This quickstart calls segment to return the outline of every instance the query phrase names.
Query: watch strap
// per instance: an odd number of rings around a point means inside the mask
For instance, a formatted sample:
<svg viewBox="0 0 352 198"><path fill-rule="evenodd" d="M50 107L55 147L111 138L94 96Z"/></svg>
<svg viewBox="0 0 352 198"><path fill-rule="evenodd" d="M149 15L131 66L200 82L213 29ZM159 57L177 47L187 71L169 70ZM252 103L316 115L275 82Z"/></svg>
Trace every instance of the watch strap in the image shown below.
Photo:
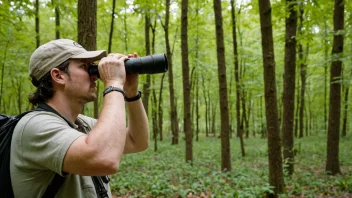
<svg viewBox="0 0 352 198"><path fill-rule="evenodd" d="M104 90L103 95L104 96L109 93L113 91L116 91L122 93L125 99L125 94L123 90L122 89L117 87L110 86L108 87Z"/></svg>
<svg viewBox="0 0 352 198"><path fill-rule="evenodd" d="M138 91L137 95L131 98L125 97L127 96L124 97L126 102L132 102L140 99L142 94L141 91Z"/></svg>

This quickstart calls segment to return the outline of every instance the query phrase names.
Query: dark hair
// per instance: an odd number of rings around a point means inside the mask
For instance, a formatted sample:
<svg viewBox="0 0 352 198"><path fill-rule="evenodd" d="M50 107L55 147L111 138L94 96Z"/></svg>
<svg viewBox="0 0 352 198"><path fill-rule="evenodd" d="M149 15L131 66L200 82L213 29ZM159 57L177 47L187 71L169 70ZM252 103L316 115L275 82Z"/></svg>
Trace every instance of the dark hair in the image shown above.
<svg viewBox="0 0 352 198"><path fill-rule="evenodd" d="M37 87L37 88L33 93L29 94L28 98L30 103L33 105L37 105L39 103L44 102L51 98L53 95L55 91L53 88L52 83L52 79L49 71L48 73L43 76L40 80L36 80L33 76L31 80L33 85ZM67 59L66 61L57 67L55 67L59 69L62 71L63 71L69 75L69 62Z"/></svg>

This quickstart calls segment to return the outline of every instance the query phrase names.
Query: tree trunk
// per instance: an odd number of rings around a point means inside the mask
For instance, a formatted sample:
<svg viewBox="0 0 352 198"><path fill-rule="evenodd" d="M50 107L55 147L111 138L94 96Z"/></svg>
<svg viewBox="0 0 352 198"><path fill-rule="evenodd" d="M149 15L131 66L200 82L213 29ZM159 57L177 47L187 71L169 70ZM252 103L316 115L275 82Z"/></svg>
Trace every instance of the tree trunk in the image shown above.
<svg viewBox="0 0 352 198"><path fill-rule="evenodd" d="M346 130L347 132L347 124L348 108L348 98L349 92L349 88L348 85L345 89L344 107L343 122L343 126L341 135L343 136L341 137L346 137L347 133Z"/></svg>
<svg viewBox="0 0 352 198"><path fill-rule="evenodd" d="M347 133L347 125L348 109L348 104L349 90L349 86L346 86L345 90L344 105L343 123L342 133L341 131L341 133L342 137L346 137ZM352 69L351 71L351 77L352 75Z"/></svg>
<svg viewBox="0 0 352 198"><path fill-rule="evenodd" d="M4 108L1 110L1 106L3 97L2 98L3 94L3 90L4 80L5 64L7 60L7 56L9 41L7 41L6 44L6 46L4 50L3 62L1 70L1 80L0 95L0 112L5 112L5 108Z"/></svg>
<svg viewBox="0 0 352 198"><path fill-rule="evenodd" d="M340 119L341 97L341 81L342 62L340 59L342 55L343 49L343 39L344 41L343 33L340 32L344 30L344 0L335 0L334 13L334 39L333 43L332 56L335 58L331 64L330 77L330 106L329 110L328 131L327 147L327 151L326 172L333 175L340 173L339 156L339 145Z"/></svg>
<svg viewBox="0 0 352 198"><path fill-rule="evenodd" d="M149 100L150 90L151 78L149 74L147 74L146 77L146 81L143 86L143 93L144 97L142 99L143 104L146 112L148 116L149 108ZM149 13L145 13L145 43L146 55L150 55L150 20Z"/></svg>
<svg viewBox="0 0 352 198"><path fill-rule="evenodd" d="M214 8L216 31L217 56L218 66L219 95L220 99L220 105L221 127L221 149L222 163L221 167L223 171L231 171L231 166L230 145L229 136L230 132L229 121L228 98L227 93L227 86L226 71L225 56L224 37L223 33L222 16L221 0L214 0Z"/></svg>
<svg viewBox="0 0 352 198"><path fill-rule="evenodd" d="M157 138L159 130L158 129L158 124L157 117L158 115L157 108L158 110L157 103L155 89L153 89L152 92L152 123L153 134L154 144L154 151L156 152L158 148L157 145L158 138Z"/></svg>
<svg viewBox="0 0 352 198"><path fill-rule="evenodd" d="M233 45L234 55L234 66L235 74L236 94L236 115L237 137L240 130L240 118L241 116L240 111L241 113L240 106L240 102L241 94L240 96L241 91L239 75L239 69L238 56L237 45L236 26L236 22L235 9L234 0L231 0L231 10L232 30Z"/></svg>
<svg viewBox="0 0 352 198"><path fill-rule="evenodd" d="M40 26L39 11L39 0L36 0L35 3L35 23L36 39L36 47L38 48L40 45Z"/></svg>
<svg viewBox="0 0 352 198"><path fill-rule="evenodd" d="M97 1L95 0L78 0L78 34L78 43L83 46L86 50L90 51L92 50L96 50L97 25L96 14L97 16ZM94 102L94 117L98 119L98 102L99 104L98 98ZM84 114L84 107L82 110L82 114Z"/></svg>
<svg viewBox="0 0 352 198"><path fill-rule="evenodd" d="M54 7L55 11L55 35L56 39L60 39L60 13L59 4L59 0L56 1L58 2L55 2L55 0L50 1L52 2L52 6Z"/></svg>
<svg viewBox="0 0 352 198"><path fill-rule="evenodd" d="M328 88L327 84L328 80L327 81L328 75L328 64L325 64L324 67L324 130L328 131L327 130L327 86ZM324 25L325 23L324 40L324 59L327 60L330 58L328 56L329 45L328 40L325 38L328 37L328 27L326 19ZM327 62L329 61L325 61Z"/></svg>
<svg viewBox="0 0 352 198"><path fill-rule="evenodd" d="M297 91L296 94L296 102L295 111L295 115L299 115L299 111L300 99L300 88L299 84L300 85L299 81L300 77L298 75L297 79L298 78L296 82ZM294 126L294 137L298 137L298 131L299 121L298 116L293 116L295 117L294 122L295 123Z"/></svg>
<svg viewBox="0 0 352 198"><path fill-rule="evenodd" d="M108 50L108 54L111 53L112 41L113 36L114 24L115 14L116 0L113 0L112 11L111 18L111 22L109 36Z"/></svg>
<svg viewBox="0 0 352 198"><path fill-rule="evenodd" d="M95 0L78 0L78 43L82 45L86 50L96 50L97 25L96 14L97 16L97 1Z"/></svg>
<svg viewBox="0 0 352 198"><path fill-rule="evenodd" d="M278 119L277 96L276 90L275 67L275 58L274 53L273 38L271 18L271 5L269 0L259 0L260 19L262 40L262 49L264 72L264 80L265 102L266 116L268 143L269 171L269 181L270 185L274 187L274 192L276 197L279 193L283 193L284 187L284 183L282 166L281 147L281 143L279 131Z"/></svg>
<svg viewBox="0 0 352 198"><path fill-rule="evenodd" d="M298 3L294 0L286 0L286 10L289 14L289 16L286 20L286 29L285 52L285 67L284 78L283 101L283 117L282 126L283 142L284 150L283 154L286 165L286 169L289 175L292 175L294 168L294 157L293 150L294 140L293 136L294 118L295 82L296 56L296 40L297 18L297 13L295 9Z"/></svg>
<svg viewBox="0 0 352 198"><path fill-rule="evenodd" d="M184 130L186 138L186 162L188 162L192 163L193 161L193 148L192 142L193 136L192 131L191 114L190 109L191 109L190 86L189 72L188 47L188 0L182 0L181 23L181 40L182 62L182 69L183 85L184 113Z"/></svg>
<svg viewBox="0 0 352 198"><path fill-rule="evenodd" d="M307 68L305 59L307 59L304 56L304 52L302 42L300 42L299 45L299 56L301 80L300 98L299 107L299 137L302 138L305 130L304 129L304 116L305 102L305 98L306 78L306 73ZM304 17L303 19L304 11L304 6L302 2L299 6L300 14L299 30L298 30L301 37L303 38L303 23Z"/></svg>
<svg viewBox="0 0 352 198"><path fill-rule="evenodd" d="M123 35L125 47L125 51L128 52L128 38L127 23L127 5L126 1L122 1L124 2L124 12L123 19L124 31ZM148 53L147 55L149 55Z"/></svg>
<svg viewBox="0 0 352 198"><path fill-rule="evenodd" d="M158 121L159 137L161 142L163 139L163 106L162 108L163 100L162 96L163 90L163 85L165 74L165 72L162 76L161 81L159 92L158 107Z"/></svg>
<svg viewBox="0 0 352 198"><path fill-rule="evenodd" d="M175 102L174 86L173 77L173 73L172 54L169 39L169 26L170 6L170 0L166 0L166 8L165 21L165 25L163 26L165 34L166 51L166 55L168 60L168 73L169 89L170 97L169 95L170 106L171 110L170 111L171 122L172 140L171 144L173 145L178 144L178 127L177 112Z"/></svg>
<svg viewBox="0 0 352 198"><path fill-rule="evenodd" d="M205 85L204 75L200 75L202 76L202 87L204 99L205 105L205 121L206 133L206 137L208 137L209 133L209 110L210 112L209 104L208 99L209 101L209 97L207 97L208 94L207 90L208 90Z"/></svg>

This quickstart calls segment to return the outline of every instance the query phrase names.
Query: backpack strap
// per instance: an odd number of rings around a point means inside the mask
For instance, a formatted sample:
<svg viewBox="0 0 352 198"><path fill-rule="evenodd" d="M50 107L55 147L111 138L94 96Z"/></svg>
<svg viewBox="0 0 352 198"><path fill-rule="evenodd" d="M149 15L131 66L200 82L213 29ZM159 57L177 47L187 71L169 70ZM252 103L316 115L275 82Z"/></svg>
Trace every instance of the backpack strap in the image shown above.
<svg viewBox="0 0 352 198"><path fill-rule="evenodd" d="M65 179L66 178L62 176L57 173L56 173L53 179L49 185L48 186L42 197L45 198L50 198L55 197L55 196L59 190ZM40 103L35 111L46 111L54 113L62 118L67 122L70 127L73 127L72 123L71 123L57 112L57 111L50 106L45 103Z"/></svg>
<svg viewBox="0 0 352 198"><path fill-rule="evenodd" d="M48 186L42 197L43 198L52 198L56 195L59 190L65 179L65 177L63 177L60 175L56 173L52 181Z"/></svg>
<svg viewBox="0 0 352 198"><path fill-rule="evenodd" d="M108 176L91 176L98 198L107 198L109 197L106 189L103 183L109 183L110 180ZM55 177L54 178L51 183L46 190L43 196L43 198L49 198L54 197L57 192L64 181L65 178L56 173ZM74 128L73 124L67 120L67 119L62 116L54 109L50 106L45 103L40 103L38 106L37 110L42 111L48 111L56 114L62 118L67 122L70 127ZM87 126L89 131L91 130L91 129L86 121L78 117L77 119L82 123L83 123Z"/></svg>
<svg viewBox="0 0 352 198"><path fill-rule="evenodd" d="M98 198L107 198L109 197L104 185L103 182L107 184L110 180L108 176L91 176ZM87 122L79 117L76 119L82 124L86 126L85 128L88 128L85 130L90 131L91 129L91 128Z"/></svg>
<svg viewBox="0 0 352 198"><path fill-rule="evenodd" d="M98 198L109 198L107 191L104 186L102 180L103 179L99 176L91 176L95 187Z"/></svg>

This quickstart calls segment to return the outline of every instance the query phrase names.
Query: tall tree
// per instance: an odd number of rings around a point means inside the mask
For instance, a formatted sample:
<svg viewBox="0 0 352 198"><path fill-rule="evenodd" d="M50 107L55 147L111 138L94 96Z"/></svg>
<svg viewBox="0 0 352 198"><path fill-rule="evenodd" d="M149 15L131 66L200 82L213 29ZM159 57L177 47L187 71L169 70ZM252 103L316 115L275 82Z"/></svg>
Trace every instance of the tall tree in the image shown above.
<svg viewBox="0 0 352 198"><path fill-rule="evenodd" d="M272 23L271 16L271 7L270 0L259 0L260 21L262 40L262 54L264 70L264 86L265 98L266 120L266 128L268 140L269 173L269 182L271 186L274 186L274 191L275 195L283 192L284 188L284 183L282 166L281 147L281 143L279 131L278 115L277 98L276 86L275 69L275 61L273 41Z"/></svg>
<svg viewBox="0 0 352 198"><path fill-rule="evenodd" d="M116 0L112 0L112 4L113 2L112 6L111 21L110 28L109 37L108 50L108 54L111 53L112 42L113 34L114 26L115 14Z"/></svg>
<svg viewBox="0 0 352 198"><path fill-rule="evenodd" d="M241 120L241 116L240 112L241 112L240 106L241 102L241 94L240 96L241 91L239 75L239 66L238 55L237 44L236 25L235 5L235 4L234 0L231 0L231 14L232 26L232 30L234 57L234 68L235 74L236 94L236 119L237 133L235 134L239 135L241 131L241 125L240 127Z"/></svg>
<svg viewBox="0 0 352 198"><path fill-rule="evenodd" d="M349 86L347 85L344 89L345 91L344 104L343 121L342 127L342 131L341 133L342 137L345 137L347 133L346 130L347 132L347 125L348 109L349 109L348 106L349 100L348 102L349 94ZM349 76L352 76L352 71L351 69L351 75Z"/></svg>
<svg viewBox="0 0 352 198"><path fill-rule="evenodd" d="M218 65L218 75L219 89L220 105L221 127L221 153L222 163L221 167L223 171L231 171L231 165L230 146L229 133L230 135L229 116L228 104L227 85L226 73L225 54L224 37L223 33L222 16L221 0L214 0L213 5L214 3L214 8L216 32L217 57Z"/></svg>
<svg viewBox="0 0 352 198"><path fill-rule="evenodd" d="M97 19L96 21L97 11L97 0L78 0L78 43L82 45L85 49L90 50L96 50L97 25ZM94 101L94 117L98 119L98 107L99 101L98 99Z"/></svg>
<svg viewBox="0 0 352 198"><path fill-rule="evenodd" d="M307 75L307 68L306 59L308 55L308 45L307 43L307 48L306 55L304 55L303 44L302 39L301 39L298 46L299 54L299 60L301 80L300 94L299 111L299 123L298 121L299 127L299 137L302 138L304 133L304 120L305 100L305 94ZM299 26L298 30L300 37L300 38L304 38L303 34L304 26L303 28L304 14L304 4L300 2L299 9L299 14L300 12L299 21ZM308 132L307 129L306 132Z"/></svg>
<svg viewBox="0 0 352 198"><path fill-rule="evenodd" d="M149 99L151 82L151 78L149 74L147 74L146 77L146 81L143 86L143 91L144 95L143 99L142 99L145 110L148 116L149 108ZM151 26L149 13L149 9L148 9L145 14L145 43L146 55L150 55L150 26Z"/></svg>
<svg viewBox="0 0 352 198"><path fill-rule="evenodd" d="M169 87L169 91L170 97L169 95L170 105L171 128L172 134L172 145L178 144L178 125L177 112L175 102L174 83L172 57L172 53L170 45L169 36L169 29L170 9L170 0L166 0L166 9L165 20L165 24L163 24L163 27L165 34L166 54L168 62L168 75Z"/></svg>
<svg viewBox="0 0 352 198"><path fill-rule="evenodd" d="M295 93L295 89L296 49L296 41L297 19L297 10L296 12L297 0L286 0L286 12L288 12L286 20L286 27L285 50L285 65L284 78L283 101L283 116L284 118L282 124L283 143L284 149L283 153L286 164L286 169L290 176L293 174L294 168L294 161L293 146L294 140L293 136L294 118L294 107Z"/></svg>
<svg viewBox="0 0 352 198"><path fill-rule="evenodd" d="M181 17L181 43L182 65L183 88L184 110L184 130L186 138L186 162L192 162L193 160L193 145L192 141L193 137L192 131L191 114L191 110L190 87L189 70L188 47L188 0L182 0Z"/></svg>
<svg viewBox="0 0 352 198"><path fill-rule="evenodd" d="M334 11L334 36L332 53L333 59L330 70L330 101L328 127L327 151L326 172L333 175L340 173L339 156L339 137L340 129L341 87L341 83L342 63L341 58L343 50L344 38L343 32L344 28L344 0L335 0Z"/></svg>
<svg viewBox="0 0 352 198"><path fill-rule="evenodd" d="M36 39L36 47L38 48L40 45L40 24L39 9L40 5L39 4L39 0L36 0L35 3L35 23Z"/></svg>
<svg viewBox="0 0 352 198"><path fill-rule="evenodd" d="M52 6L54 7L55 11L55 35L56 39L60 39L60 13L59 4L59 0L57 0L55 3L55 0L50 1L52 2Z"/></svg>
<svg viewBox="0 0 352 198"><path fill-rule="evenodd" d="M168 62L169 88L170 96L169 98L170 102L170 106L171 128L172 138L171 143L172 145L177 144L178 144L178 127L177 112L175 102L175 101L174 78L172 60L172 53L170 45L169 34L170 13L170 0L166 0L166 4L165 11L166 11L165 18L165 24L162 24L165 34L166 55Z"/></svg>

